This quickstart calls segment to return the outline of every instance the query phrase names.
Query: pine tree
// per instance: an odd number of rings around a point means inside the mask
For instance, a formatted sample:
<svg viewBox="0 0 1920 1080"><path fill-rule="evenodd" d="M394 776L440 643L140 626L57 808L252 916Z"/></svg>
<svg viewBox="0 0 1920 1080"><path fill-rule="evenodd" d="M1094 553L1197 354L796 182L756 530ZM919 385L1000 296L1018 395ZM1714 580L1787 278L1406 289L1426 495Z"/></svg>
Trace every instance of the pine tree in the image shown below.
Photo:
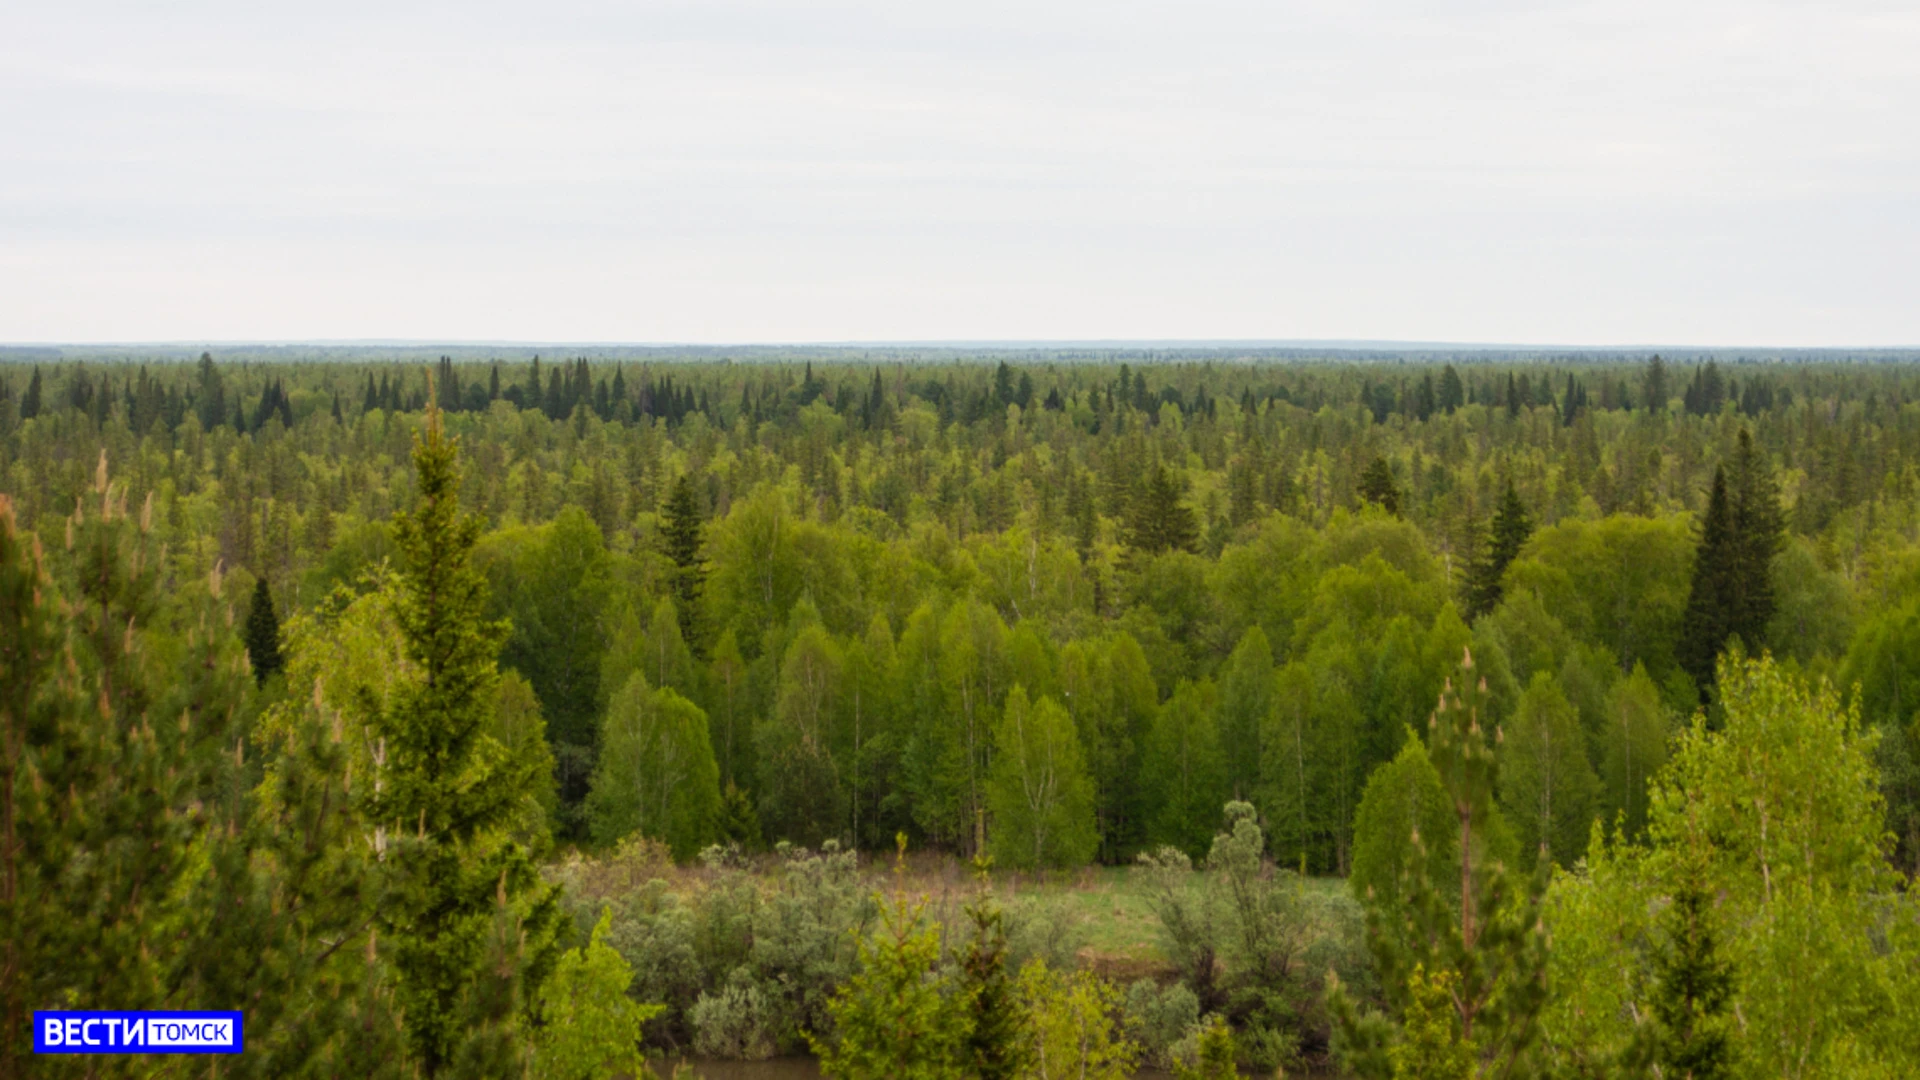
<svg viewBox="0 0 1920 1080"><path fill-rule="evenodd" d="M1394 516L1400 516L1400 494L1395 484L1390 467L1384 458L1376 457L1366 467L1357 485L1356 492L1363 500L1374 503Z"/></svg>
<svg viewBox="0 0 1920 1080"><path fill-rule="evenodd" d="M549 967L555 914L553 890L542 883L527 849L502 833L529 790L542 780L527 762L510 760L488 730L496 657L507 635L506 624L485 620L488 585L471 557L483 523L459 510L456 442L444 434L439 410L428 402L426 431L414 440L418 501L412 512L396 516L393 529L400 570L396 613L406 656L419 673L394 691L392 703L370 725L385 747L382 788L370 807L396 883L380 917L399 980L398 995L415 1061L425 1076L444 1072L468 1044L482 1047L517 1020L511 1002ZM497 924L518 925L519 955L500 956L493 942Z"/></svg>
<svg viewBox="0 0 1920 1080"><path fill-rule="evenodd" d="M1683 615L1680 637L1676 645L1676 657L1700 689L1703 700L1713 680L1716 660L1732 632L1732 620L1739 605L1742 546L1723 468L1716 466L1708 505L1699 528L1688 602Z"/></svg>
<svg viewBox="0 0 1920 1080"><path fill-rule="evenodd" d="M1449 415L1466 403L1464 385L1453 365L1449 364L1444 368L1440 384L1438 404Z"/></svg>
<svg viewBox="0 0 1920 1080"><path fill-rule="evenodd" d="M245 642L256 682L262 684L274 674L282 670L284 665L279 640L279 624L267 580L262 577L256 580L245 628Z"/></svg>
<svg viewBox="0 0 1920 1080"><path fill-rule="evenodd" d="M1504 592L1503 577L1508 567L1523 548L1532 531L1530 515L1510 479L1492 521L1491 533L1481 553L1470 566L1467 585L1467 618L1475 619L1491 612L1501 600Z"/></svg>
<svg viewBox="0 0 1920 1080"><path fill-rule="evenodd" d="M1375 905L1368 910L1368 940L1389 1006L1399 1015L1400 1026L1422 1019L1414 974L1452 979L1451 1001L1461 1043L1472 1048L1486 1075L1524 1075L1538 1036L1537 1019L1546 1002L1547 939L1541 915L1547 877L1546 862L1526 881L1490 855L1489 840L1496 832L1494 802L1498 771L1489 691L1469 652L1463 652L1463 661L1448 681L1428 725L1428 744L1433 764L1446 792L1460 855L1457 898L1430 879L1417 841L1397 910ZM1349 1069L1364 1077L1387 1078L1396 1073L1388 1048L1402 1039L1391 1020L1361 1015L1354 1000L1336 983L1328 997Z"/></svg>

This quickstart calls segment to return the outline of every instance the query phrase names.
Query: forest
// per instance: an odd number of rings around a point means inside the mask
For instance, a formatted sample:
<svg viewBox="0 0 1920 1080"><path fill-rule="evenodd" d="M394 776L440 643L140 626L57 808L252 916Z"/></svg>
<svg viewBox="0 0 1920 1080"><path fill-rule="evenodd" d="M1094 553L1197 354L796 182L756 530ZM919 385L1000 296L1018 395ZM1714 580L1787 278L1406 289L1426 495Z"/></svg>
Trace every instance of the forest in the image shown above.
<svg viewBox="0 0 1920 1080"><path fill-rule="evenodd" d="M1920 1066L1920 357L1274 356L1205 351L863 355L800 351L631 357L33 357L0 364L1 1076L63 1073L25 1037L33 1008L244 1008L249 1049L220 1067L263 1076L632 1076L646 1053L813 1054L830 1077L1121 1078L1148 1064L1194 1079L1330 1068L1361 1077L1903 1077ZM1124 957L1102 943L1124 913L1151 944Z"/></svg>

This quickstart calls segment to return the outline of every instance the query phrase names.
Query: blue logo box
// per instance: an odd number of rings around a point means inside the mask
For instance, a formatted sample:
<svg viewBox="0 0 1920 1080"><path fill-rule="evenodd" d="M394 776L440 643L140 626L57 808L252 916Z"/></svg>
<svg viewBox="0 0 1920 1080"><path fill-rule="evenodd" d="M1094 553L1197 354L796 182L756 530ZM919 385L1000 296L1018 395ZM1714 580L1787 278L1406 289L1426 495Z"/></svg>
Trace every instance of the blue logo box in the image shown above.
<svg viewBox="0 0 1920 1080"><path fill-rule="evenodd" d="M244 1049L243 1014L238 1011L83 1011L51 1010L33 1012L34 1051L38 1054L239 1054Z"/></svg>

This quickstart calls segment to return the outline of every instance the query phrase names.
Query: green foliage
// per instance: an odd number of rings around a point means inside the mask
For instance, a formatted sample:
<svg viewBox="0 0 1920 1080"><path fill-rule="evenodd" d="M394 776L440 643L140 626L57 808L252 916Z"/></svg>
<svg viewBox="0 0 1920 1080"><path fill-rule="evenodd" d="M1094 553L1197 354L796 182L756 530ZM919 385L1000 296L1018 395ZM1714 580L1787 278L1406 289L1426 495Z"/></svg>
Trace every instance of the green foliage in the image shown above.
<svg viewBox="0 0 1920 1080"><path fill-rule="evenodd" d="M1375 457L1360 476L1355 493L1362 499L1378 506L1391 515L1398 516L1400 512L1400 493L1395 483L1391 468L1383 457Z"/></svg>
<svg viewBox="0 0 1920 1080"><path fill-rule="evenodd" d="M660 1011L660 1006L640 1006L626 996L633 970L607 940L612 912L606 911L595 924L588 944L562 955L540 994L544 1024L536 1036L531 1073L542 1080L589 1080L616 1075L641 1076L646 1070L640 1054L641 1027L645 1020Z"/></svg>
<svg viewBox="0 0 1920 1080"><path fill-rule="evenodd" d="M963 1052L966 1074L984 1080L1011 1080L1026 1071L1029 1049L1024 1035L1029 1016L1016 996L1014 978L1008 968L1007 945L1002 912L985 885L986 867L984 862L976 864L984 887L964 911L972 932L960 964L961 994L970 1009Z"/></svg>
<svg viewBox="0 0 1920 1080"><path fill-rule="evenodd" d="M1401 753L1371 774L1356 817L1353 860L1348 882L1355 898L1369 905L1394 910L1401 902L1403 883L1411 873L1423 874L1436 890L1445 887L1458 868L1457 826L1447 794L1422 742L1409 730ZM1414 864L1416 858L1424 861L1424 866Z"/></svg>
<svg viewBox="0 0 1920 1080"><path fill-rule="evenodd" d="M585 809L594 840L606 845L633 833L664 841L679 858L688 858L720 834L721 795L704 712L670 688L651 689L637 672L613 699L602 722L601 750Z"/></svg>
<svg viewBox="0 0 1920 1080"><path fill-rule="evenodd" d="M1474 1049L1462 1038L1458 1013L1453 1009L1454 975L1444 970L1428 975L1423 964L1416 964L1409 974L1402 1040L1388 1050L1394 1080L1466 1080L1474 1075Z"/></svg>
<svg viewBox="0 0 1920 1080"><path fill-rule="evenodd" d="M1141 1048L1121 1030L1116 1018L1122 1001L1116 986L1088 972L1054 972L1042 961L1032 961L1019 972L1018 999L1025 1019L1018 1029L1020 1068L1014 1075L1024 1080L1126 1080L1134 1075ZM972 1075L988 1076L983 1070Z"/></svg>
<svg viewBox="0 0 1920 1080"><path fill-rule="evenodd" d="M1142 1061L1156 1067L1172 1069L1176 1047L1199 1020L1199 1000L1183 982L1163 987L1149 979L1139 979L1129 986L1124 1005L1128 1029L1140 1045Z"/></svg>
<svg viewBox="0 0 1920 1080"><path fill-rule="evenodd" d="M1177 847L1195 856L1204 852L1212 836L1214 816L1228 791L1215 723L1214 694L1211 686L1182 683L1158 713L1148 738L1141 771L1142 782L1152 805L1149 834L1152 843Z"/></svg>
<svg viewBox="0 0 1920 1080"><path fill-rule="evenodd" d="M1176 1061L1174 1067L1175 1080L1235 1080L1238 1076L1236 1043L1231 1029L1223 1017L1215 1014L1203 1020L1197 1032L1195 1053L1191 1062Z"/></svg>
<svg viewBox="0 0 1920 1080"><path fill-rule="evenodd" d="M1607 696L1604 709L1605 721L1599 733L1602 763L1599 776L1601 821L1621 820L1629 837L1639 837L1646 826L1648 811L1647 789L1651 778L1659 773L1667 758L1670 726L1669 715L1658 691L1643 664L1636 664L1628 677L1616 681Z"/></svg>
<svg viewBox="0 0 1920 1080"><path fill-rule="evenodd" d="M1576 713L1554 680L1543 672L1535 674L1500 740L1500 804L1518 836L1523 864L1530 867L1538 860L1570 865L1584 849L1593 813L1597 784L1589 762L1586 741Z"/></svg>
<svg viewBox="0 0 1920 1080"><path fill-rule="evenodd" d="M924 902L897 895L884 908L878 933L859 944L859 971L840 988L828 1007L834 1026L832 1040L811 1038L824 1074L837 1080L955 1080L966 1073L967 1002L954 980L938 971L940 944L937 932L926 922Z"/></svg>
<svg viewBox="0 0 1920 1080"><path fill-rule="evenodd" d="M1405 1039L1416 965L1424 972L1446 972L1456 981L1448 993L1461 1041L1472 1048L1477 1068L1500 1072L1527 1067L1539 1036L1537 1020L1546 1003L1547 938L1540 919L1545 867L1527 884L1489 853L1498 762L1488 728L1488 695L1470 653L1465 653L1429 721L1428 749L1448 799L1457 832L1458 884L1453 897L1435 886L1424 873L1410 872L1403 882L1403 901L1398 911L1375 906L1369 913L1369 939L1389 1005L1398 1015L1399 1035L1390 1021L1365 1015L1337 983L1330 996L1341 1052L1349 1067L1364 1076L1390 1076L1395 1071L1390 1046ZM1417 852L1409 867L1416 871L1425 863Z"/></svg>
<svg viewBox="0 0 1920 1080"><path fill-rule="evenodd" d="M1093 814L1093 797L1073 723L1063 707L1047 696L1029 706L1024 688L1016 685L1009 694L996 731L997 748L990 783L989 808L994 818L993 847L995 858L1010 866L1027 868L1082 865L1092 856L1097 839Z"/></svg>
<svg viewBox="0 0 1920 1080"><path fill-rule="evenodd" d="M1466 591L1466 616L1475 619L1490 612L1498 605L1504 590L1503 578L1508 567L1520 553L1533 530L1531 517L1509 478L1503 498L1494 514L1485 546L1469 567Z"/></svg>
<svg viewBox="0 0 1920 1080"><path fill-rule="evenodd" d="M279 640L279 624L266 578L256 580L245 625L244 637L247 651L256 682L262 683L283 669L284 663Z"/></svg>
<svg viewBox="0 0 1920 1080"><path fill-rule="evenodd" d="M376 790L368 814L382 834L375 844L393 865L394 885L379 920L390 940L410 1046L421 1071L434 1076L518 1022L517 986L524 977L531 991L544 973L554 911L552 892L539 882L526 849L502 831L538 780L532 763L512 760L487 730L497 655L507 628L484 618L488 586L470 556L482 528L478 519L459 512L454 441L444 435L438 415L430 412L426 434L416 442L419 501L416 511L395 519L395 541L402 558L394 609L403 652L415 674L399 683L386 707L370 717L370 730L382 741Z"/></svg>

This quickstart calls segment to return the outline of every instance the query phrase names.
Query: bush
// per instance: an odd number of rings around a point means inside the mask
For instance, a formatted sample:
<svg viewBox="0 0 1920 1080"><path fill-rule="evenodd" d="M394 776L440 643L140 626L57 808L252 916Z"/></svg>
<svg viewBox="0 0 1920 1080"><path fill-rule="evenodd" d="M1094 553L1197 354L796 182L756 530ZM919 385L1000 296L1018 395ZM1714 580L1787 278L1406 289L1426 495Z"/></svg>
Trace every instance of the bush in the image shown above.
<svg viewBox="0 0 1920 1080"><path fill-rule="evenodd" d="M1124 1012L1127 1024L1142 1048L1144 1060L1149 1064L1163 1069L1173 1067L1178 1046L1199 1020L1200 1008L1197 996L1183 984L1177 983L1163 988L1150 979L1140 979L1130 986L1125 999Z"/></svg>
<svg viewBox="0 0 1920 1080"><path fill-rule="evenodd" d="M773 1056L779 1050L778 1011L776 1002L764 992L745 968L735 971L718 993L703 993L689 1011L689 1022L693 1032L693 1048L696 1054L707 1057L728 1059L759 1060Z"/></svg>

